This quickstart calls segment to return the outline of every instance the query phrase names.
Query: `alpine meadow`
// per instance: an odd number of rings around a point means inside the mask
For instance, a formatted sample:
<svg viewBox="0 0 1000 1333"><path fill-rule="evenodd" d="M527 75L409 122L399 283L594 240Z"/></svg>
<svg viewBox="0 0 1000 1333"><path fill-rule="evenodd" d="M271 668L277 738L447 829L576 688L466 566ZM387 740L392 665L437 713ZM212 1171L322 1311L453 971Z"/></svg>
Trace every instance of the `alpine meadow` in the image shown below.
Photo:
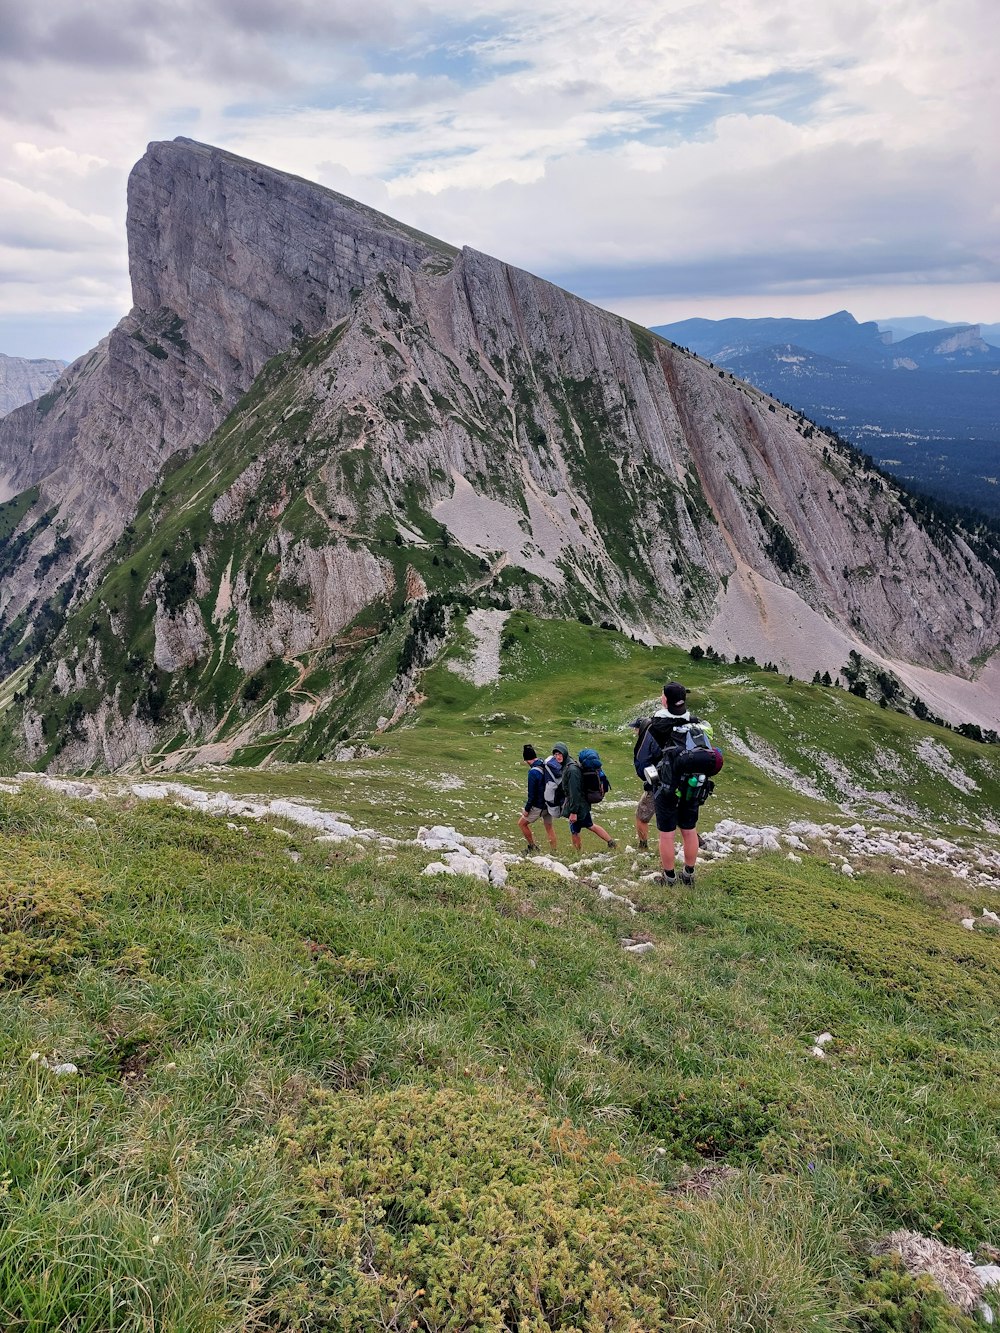
<svg viewBox="0 0 1000 1333"><path fill-rule="evenodd" d="M333 191L186 138L152 144L129 178L127 233L134 308L98 346L66 368L45 362L44 393L0 416L0 1102L0 1325L14 1333L235 1333L239 1330L629 1333L941 1333L986 1327L1000 1310L1000 533L993 522L916 496L846 442L719 366L500 260L426 235ZM660 883L657 856L637 843L633 720L658 709L665 682L681 682L725 759L700 819L695 882ZM611 788L594 810L614 846L592 837L575 852L564 818L531 857L519 827L530 746L544 754L598 750Z"/></svg>

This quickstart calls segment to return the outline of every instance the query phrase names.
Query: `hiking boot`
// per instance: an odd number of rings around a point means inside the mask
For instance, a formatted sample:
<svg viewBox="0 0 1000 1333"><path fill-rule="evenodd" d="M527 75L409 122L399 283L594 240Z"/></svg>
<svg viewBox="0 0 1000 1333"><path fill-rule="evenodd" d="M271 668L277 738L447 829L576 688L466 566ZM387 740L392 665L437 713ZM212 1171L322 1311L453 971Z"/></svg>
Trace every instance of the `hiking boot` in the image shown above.
<svg viewBox="0 0 1000 1333"><path fill-rule="evenodd" d="M661 872L655 876L652 882L657 885L669 888L675 888L677 883L676 875L672 873Z"/></svg>
<svg viewBox="0 0 1000 1333"><path fill-rule="evenodd" d="M617 846L617 842L613 839L609 839L606 845L607 845L608 850L615 850Z"/></svg>
<svg viewBox="0 0 1000 1333"><path fill-rule="evenodd" d="M648 839L639 839L637 842L637 849L640 851L648 851Z"/></svg>
<svg viewBox="0 0 1000 1333"><path fill-rule="evenodd" d="M523 854L527 856L536 854L538 850L537 844L532 843L528 843Z"/></svg>
<svg viewBox="0 0 1000 1333"><path fill-rule="evenodd" d="M687 887L693 886L695 879L694 870L690 871L685 868L680 872L680 883Z"/></svg>

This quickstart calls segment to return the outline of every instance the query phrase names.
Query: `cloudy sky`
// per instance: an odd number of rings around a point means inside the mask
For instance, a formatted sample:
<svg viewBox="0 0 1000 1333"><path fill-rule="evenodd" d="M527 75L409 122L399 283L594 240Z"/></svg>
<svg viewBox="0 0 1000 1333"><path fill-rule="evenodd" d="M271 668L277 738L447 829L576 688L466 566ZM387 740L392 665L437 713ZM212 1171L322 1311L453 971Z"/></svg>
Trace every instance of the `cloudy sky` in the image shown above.
<svg viewBox="0 0 1000 1333"><path fill-rule="evenodd" d="M124 235L126 174L150 140L186 135L322 182L457 244L476 245L647 324L701 315L821 315L846 307L861 319L923 314L951 321L1000 321L999 0L630 0L282 0L49 0L44 6L0 0L0 350L12 355L73 357L93 345L130 306Z"/></svg>

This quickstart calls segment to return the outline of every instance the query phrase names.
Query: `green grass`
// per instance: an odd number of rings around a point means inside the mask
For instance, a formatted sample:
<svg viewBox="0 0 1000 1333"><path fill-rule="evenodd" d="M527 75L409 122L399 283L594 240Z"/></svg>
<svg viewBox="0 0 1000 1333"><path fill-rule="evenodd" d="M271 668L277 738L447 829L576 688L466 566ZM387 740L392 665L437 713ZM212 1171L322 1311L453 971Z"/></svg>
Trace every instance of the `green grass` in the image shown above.
<svg viewBox="0 0 1000 1333"><path fill-rule="evenodd" d="M637 879L625 846L574 882L518 861L504 887L419 873L433 856L409 844L320 843L303 827L212 817L124 796L84 804L28 791L0 795L0 1114L0 1321L7 1330L239 1330L243 1329L624 1330L972 1330L931 1288L870 1255L874 1238L902 1225L974 1250L1000 1236L1000 1110L995 1057L1000 971L997 935L958 927L967 885L870 859L848 880L820 845L794 865L776 853L703 866L695 890L668 894ZM516 614L507 624L501 681L477 690L441 662L423 677L426 699L410 722L378 739L373 759L207 771L181 779L209 789L296 796L398 837L437 821L516 844L524 739L598 745L616 788L600 819L626 843L637 793L627 722L671 675L689 683L693 707L749 744L767 743L786 761L815 750L861 775L874 745L914 764L909 786L942 830L963 822L966 836L997 793L994 751L847 696L753 670L690 660L581 625L544 623ZM731 752L703 822L848 818ZM969 798L919 767L915 747L930 736L981 784ZM640 916L598 900L597 881L639 900ZM656 948L641 959L622 951L620 938L641 928ZM684 1187L692 1170L716 1174L709 1195ZM821 1030L835 1034L824 1062L809 1053ZM72 1060L80 1074L61 1079L47 1065Z"/></svg>

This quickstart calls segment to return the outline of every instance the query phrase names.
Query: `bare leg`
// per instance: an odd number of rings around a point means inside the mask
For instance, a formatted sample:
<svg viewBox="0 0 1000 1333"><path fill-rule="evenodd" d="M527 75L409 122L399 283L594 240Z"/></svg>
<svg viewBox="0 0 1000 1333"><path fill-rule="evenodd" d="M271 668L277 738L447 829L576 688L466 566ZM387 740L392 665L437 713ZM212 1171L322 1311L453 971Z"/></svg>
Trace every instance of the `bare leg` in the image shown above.
<svg viewBox="0 0 1000 1333"><path fill-rule="evenodd" d="M696 829L681 829L685 866L694 868L696 862L699 848L699 837Z"/></svg>
<svg viewBox="0 0 1000 1333"><path fill-rule="evenodd" d="M518 822L519 828L526 840L529 847L536 846L534 840L530 825L525 814L523 812Z"/></svg>
<svg viewBox="0 0 1000 1333"><path fill-rule="evenodd" d="M659 850L662 869L669 874L673 874L675 869L675 845L674 832L659 832Z"/></svg>
<svg viewBox="0 0 1000 1333"><path fill-rule="evenodd" d="M609 833L600 826L593 824L591 827L591 831L603 841L610 845L614 841Z"/></svg>
<svg viewBox="0 0 1000 1333"><path fill-rule="evenodd" d="M542 820L551 850L554 852L557 850L557 839L553 818L547 813L542 815Z"/></svg>

